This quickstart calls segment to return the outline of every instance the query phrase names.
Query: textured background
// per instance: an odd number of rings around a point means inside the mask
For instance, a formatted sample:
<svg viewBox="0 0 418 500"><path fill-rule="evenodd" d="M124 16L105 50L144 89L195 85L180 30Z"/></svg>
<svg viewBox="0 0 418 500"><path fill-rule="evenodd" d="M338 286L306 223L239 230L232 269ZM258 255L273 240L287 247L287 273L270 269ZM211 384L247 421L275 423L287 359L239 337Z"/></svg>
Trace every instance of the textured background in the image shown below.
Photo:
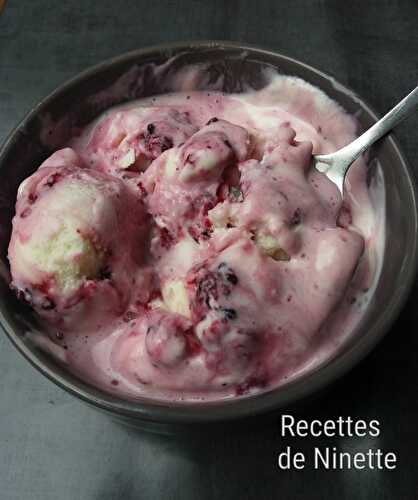
<svg viewBox="0 0 418 500"><path fill-rule="evenodd" d="M322 400L306 410L309 417L333 418L339 415L381 420L382 433L379 438L280 440L277 426L261 428L244 435L225 435L208 443L187 443L174 438L140 434L120 426L87 408L39 375L15 351L4 335L0 335L0 498L5 500L144 499L308 499L418 499L417 475L418 409L417 388L418 315L414 304L417 288L392 331L372 354ZM417 84L418 6L417 0L319 1L287 0L229 1L177 0L129 1L9 0L0 18L0 141L35 103L64 80L91 65L122 52L160 42L190 39L226 39L263 45L300 59L336 76L382 113ZM386 450L397 450L400 464L397 470L384 472L378 470L326 472L313 470L282 472L276 466L276 454L288 444L309 453L315 445L337 446L346 451L380 447ZM407 156L415 166L418 152L418 118L417 114L395 132Z"/></svg>

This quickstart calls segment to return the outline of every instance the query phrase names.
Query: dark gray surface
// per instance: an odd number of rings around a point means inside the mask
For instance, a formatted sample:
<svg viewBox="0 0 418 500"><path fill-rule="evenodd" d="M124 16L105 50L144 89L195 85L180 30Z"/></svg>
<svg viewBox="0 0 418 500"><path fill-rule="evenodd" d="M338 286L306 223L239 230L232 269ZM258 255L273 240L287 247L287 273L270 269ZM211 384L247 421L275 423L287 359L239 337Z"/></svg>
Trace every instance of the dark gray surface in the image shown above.
<svg viewBox="0 0 418 500"><path fill-rule="evenodd" d="M0 335L0 499L97 499L244 499L263 498L310 499L418 499L416 470L418 461L417 334L418 317L413 304L418 288L390 334L368 359L320 401L306 408L306 416L328 418L340 415L381 420L382 434L378 439L280 439L276 425L238 435L228 435L205 442L185 442L169 437L146 435L119 426L65 394L33 370L14 350L4 335ZM414 1L353 1L349 2L301 1L129 1L117 3L111 0L71 2L9 0L0 20L0 141L33 104L65 79L90 65L128 50L156 43L185 39L218 38L261 44L300 59L333 74L342 82L350 86L382 113L417 84L418 33L415 25L418 18L418 4ZM309 452L318 444L335 445L346 451L372 447L397 451L400 463L396 472L358 471L322 472L313 470L282 472L276 466L276 454L287 445ZM410 161L416 164L418 119L417 115L398 128L397 135Z"/></svg>

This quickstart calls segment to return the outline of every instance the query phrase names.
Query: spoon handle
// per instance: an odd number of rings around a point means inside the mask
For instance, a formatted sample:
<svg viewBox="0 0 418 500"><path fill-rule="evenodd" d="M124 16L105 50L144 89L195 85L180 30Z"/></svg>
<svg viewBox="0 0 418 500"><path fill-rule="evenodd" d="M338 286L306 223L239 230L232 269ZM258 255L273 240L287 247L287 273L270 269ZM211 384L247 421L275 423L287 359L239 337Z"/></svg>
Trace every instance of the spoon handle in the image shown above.
<svg viewBox="0 0 418 500"><path fill-rule="evenodd" d="M418 87L417 87L403 99L383 117L354 141L337 152L338 156L347 163L347 167L363 153L368 148L413 112L418 105Z"/></svg>

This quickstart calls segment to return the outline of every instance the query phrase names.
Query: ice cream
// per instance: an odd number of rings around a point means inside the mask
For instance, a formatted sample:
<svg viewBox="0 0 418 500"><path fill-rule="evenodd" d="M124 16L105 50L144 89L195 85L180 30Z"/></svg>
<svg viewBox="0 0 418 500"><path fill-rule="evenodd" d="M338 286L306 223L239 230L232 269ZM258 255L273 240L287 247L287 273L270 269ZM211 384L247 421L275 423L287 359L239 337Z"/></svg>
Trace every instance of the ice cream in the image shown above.
<svg viewBox="0 0 418 500"><path fill-rule="evenodd" d="M79 156L69 148L55 153L41 165L38 171L20 186L9 251L9 256L14 289L43 316L59 328L80 327L85 320L91 325L93 319L99 324L106 321L106 317L121 314L129 301L131 289L137 285L137 268L144 256L145 224L145 209L139 198L134 196L121 181L101 172L85 169Z"/></svg>
<svg viewBox="0 0 418 500"><path fill-rule="evenodd" d="M138 107L129 111L120 110L101 122L94 130L86 149L81 152L87 163L96 168L116 175L121 174L125 171L140 171L146 169L150 163L165 151L185 142L198 129L190 122L189 113L180 111L174 108L164 107L143 108Z"/></svg>
<svg viewBox="0 0 418 500"><path fill-rule="evenodd" d="M364 163L359 161L348 178L346 198L342 200L336 187L325 176L311 169L312 152L331 152L355 138L356 121L320 91L295 77L275 76L266 88L237 95L198 91L173 93L149 98L107 111L62 149L53 154L19 189L9 253L13 289L43 317L50 340L66 348L64 360L71 371L104 389L126 397L147 396L153 398L196 401L235 397L276 387L324 361L336 351L360 317L378 271L376 256L379 227L368 196Z"/></svg>

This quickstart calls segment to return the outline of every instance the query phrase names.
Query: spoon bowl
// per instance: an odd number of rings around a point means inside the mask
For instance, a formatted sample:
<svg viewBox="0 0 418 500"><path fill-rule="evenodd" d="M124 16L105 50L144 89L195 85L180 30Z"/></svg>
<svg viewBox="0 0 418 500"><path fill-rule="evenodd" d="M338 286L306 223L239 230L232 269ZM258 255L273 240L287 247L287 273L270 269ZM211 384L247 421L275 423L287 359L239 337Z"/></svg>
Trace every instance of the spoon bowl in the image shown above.
<svg viewBox="0 0 418 500"><path fill-rule="evenodd" d="M355 140L341 149L333 153L324 155L315 155L313 158L313 165L315 169L324 174L337 186L342 196L343 194L345 178L350 167L353 163L362 153L394 128L398 124L410 115L418 107L418 87L417 87L393 108L382 118Z"/></svg>

